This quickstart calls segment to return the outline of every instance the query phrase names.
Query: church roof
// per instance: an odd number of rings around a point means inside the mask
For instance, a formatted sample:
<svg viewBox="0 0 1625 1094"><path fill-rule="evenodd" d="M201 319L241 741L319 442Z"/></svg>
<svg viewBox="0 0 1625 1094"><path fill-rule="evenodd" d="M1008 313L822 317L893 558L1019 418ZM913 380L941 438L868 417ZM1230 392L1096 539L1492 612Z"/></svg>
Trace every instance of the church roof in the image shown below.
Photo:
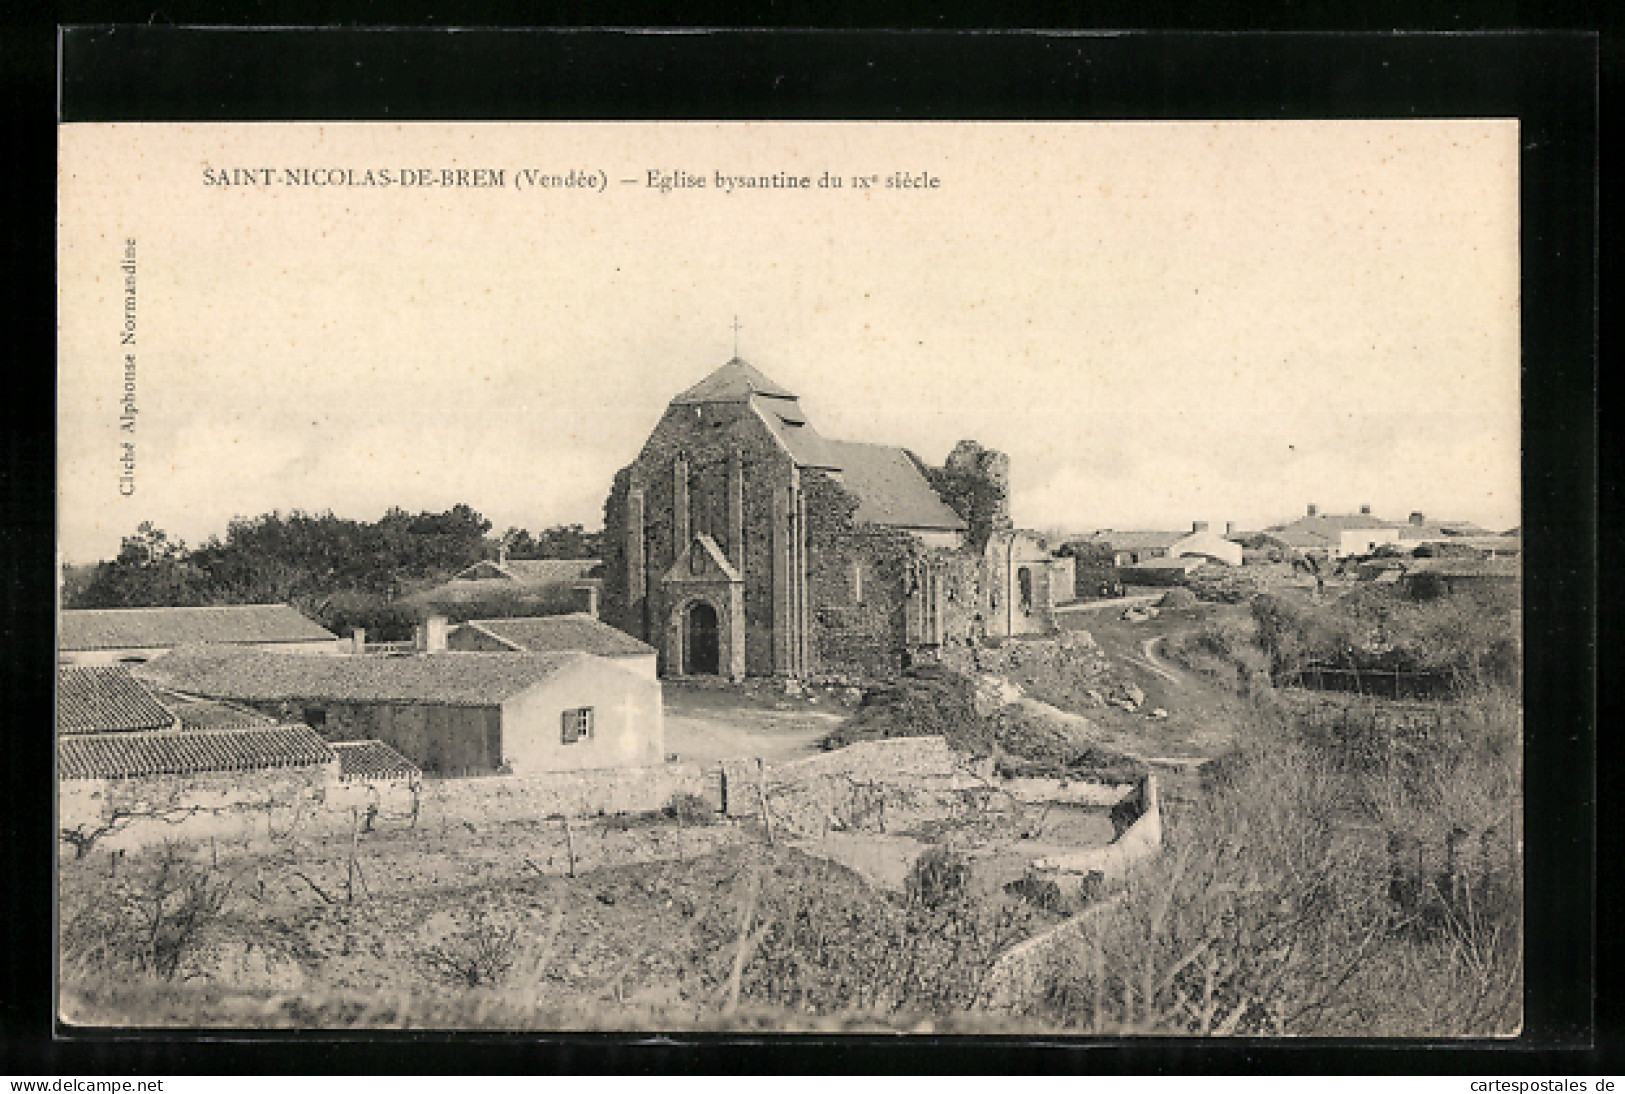
<svg viewBox="0 0 1625 1094"><path fill-rule="evenodd" d="M696 384L674 398L670 405L685 405L742 401L753 395L761 395L779 399L796 399L795 395L770 379L742 359L735 357Z"/></svg>
<svg viewBox="0 0 1625 1094"><path fill-rule="evenodd" d="M943 502L905 450L893 446L824 440L824 445L839 465L838 479L846 489L857 496L860 504L853 517L857 521L889 526L930 530L959 531L967 527L966 523Z"/></svg>

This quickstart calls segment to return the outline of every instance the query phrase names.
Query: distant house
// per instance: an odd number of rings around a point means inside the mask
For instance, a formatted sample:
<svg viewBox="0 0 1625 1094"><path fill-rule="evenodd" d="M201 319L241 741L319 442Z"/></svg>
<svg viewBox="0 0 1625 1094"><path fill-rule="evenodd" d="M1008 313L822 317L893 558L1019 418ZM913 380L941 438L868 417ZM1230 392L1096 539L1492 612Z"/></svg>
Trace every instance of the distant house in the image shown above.
<svg viewBox="0 0 1625 1094"><path fill-rule="evenodd" d="M1186 556L1177 558L1157 558L1123 568L1124 582L1130 585L1164 585L1179 584L1183 578L1194 572L1207 562L1201 556Z"/></svg>
<svg viewBox="0 0 1625 1094"><path fill-rule="evenodd" d="M635 668L585 653L436 653L412 656L315 659L210 647L185 647L141 667L140 678L185 693L246 704L275 717L302 720L333 741L375 739L387 743L428 774L441 776L516 773L659 764L665 759L660 684Z"/></svg>
<svg viewBox="0 0 1625 1094"><path fill-rule="evenodd" d="M1360 514L1320 514L1316 506L1310 503L1304 517L1266 530L1266 537L1304 554L1333 559L1339 559L1370 554L1383 544L1399 544L1402 539L1400 526L1372 516L1369 506L1362 506Z"/></svg>
<svg viewBox="0 0 1625 1094"><path fill-rule="evenodd" d="M1243 549L1241 544L1210 530L1206 521L1193 522L1192 532L1175 541L1168 549L1168 558L1196 557L1231 566L1241 566L1243 561Z"/></svg>
<svg viewBox="0 0 1625 1094"><path fill-rule="evenodd" d="M1399 526L1401 542L1412 545L1423 542L1456 540L1465 537L1489 536L1488 530L1471 522L1430 520L1421 512L1412 512L1405 523Z"/></svg>
<svg viewBox="0 0 1625 1094"><path fill-rule="evenodd" d="M1400 581L1405 589L1413 596L1448 594L1472 588L1499 585L1507 586L1516 585L1521 577L1521 568L1517 559L1503 558L1484 560L1443 558L1439 559L1417 559L1408 561Z"/></svg>
<svg viewBox="0 0 1625 1094"><path fill-rule="evenodd" d="M474 620L450 630L446 643L448 650L464 652L519 652L542 653L583 652L610 659L636 669L653 680L657 675L657 652L654 647L600 621L587 613L573 613L567 615Z"/></svg>
<svg viewBox="0 0 1625 1094"><path fill-rule="evenodd" d="M504 551L497 559L478 562L455 574L451 579L421 595L427 600L451 603L474 603L500 597L517 595L554 601L566 608L597 616L603 584L602 578L594 575L602 566L599 559L553 559L519 560L508 559Z"/></svg>
<svg viewBox="0 0 1625 1094"><path fill-rule="evenodd" d="M336 654L346 652L336 636L287 605L250 605L78 610L61 611L58 647L59 662L76 665L138 664L177 647L201 642L292 653Z"/></svg>
<svg viewBox="0 0 1625 1094"><path fill-rule="evenodd" d="M1112 551L1114 564L1119 567L1127 567L1154 559L1167 557L1173 545L1189 534L1176 531L1121 531L1106 529L1097 531L1086 537L1083 542L1104 547Z"/></svg>

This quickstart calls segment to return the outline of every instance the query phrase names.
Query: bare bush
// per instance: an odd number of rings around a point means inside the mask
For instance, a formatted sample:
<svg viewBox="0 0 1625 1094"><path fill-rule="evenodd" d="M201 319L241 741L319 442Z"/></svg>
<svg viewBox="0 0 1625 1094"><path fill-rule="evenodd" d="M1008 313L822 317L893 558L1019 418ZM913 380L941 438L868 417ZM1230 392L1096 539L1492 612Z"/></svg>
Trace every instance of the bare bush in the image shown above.
<svg viewBox="0 0 1625 1094"><path fill-rule="evenodd" d="M221 920L233 891L230 881L214 871L202 869L190 860L188 851L179 844L166 842L151 859L134 861L122 876L110 879L98 898L77 911L62 925L61 950L65 966L78 976L90 978L116 977L134 972L167 979L188 978L200 972L207 954L219 940Z"/></svg>
<svg viewBox="0 0 1625 1094"><path fill-rule="evenodd" d="M519 959L521 934L517 925L496 923L484 906L476 906L469 914L465 925L441 943L424 951L420 959L424 969L437 979L465 988L489 987L501 983L513 969Z"/></svg>

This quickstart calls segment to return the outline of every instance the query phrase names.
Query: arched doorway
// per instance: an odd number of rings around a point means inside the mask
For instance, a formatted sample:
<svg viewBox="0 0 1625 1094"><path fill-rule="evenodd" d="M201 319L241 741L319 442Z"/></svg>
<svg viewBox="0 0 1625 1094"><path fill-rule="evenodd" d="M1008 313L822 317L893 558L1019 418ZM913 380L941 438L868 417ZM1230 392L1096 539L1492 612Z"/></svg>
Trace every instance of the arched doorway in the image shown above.
<svg viewBox="0 0 1625 1094"><path fill-rule="evenodd" d="M688 675L715 675L719 673L719 655L720 651L718 617L715 608L708 602L701 600L693 603L684 614L683 650L684 654L683 674Z"/></svg>

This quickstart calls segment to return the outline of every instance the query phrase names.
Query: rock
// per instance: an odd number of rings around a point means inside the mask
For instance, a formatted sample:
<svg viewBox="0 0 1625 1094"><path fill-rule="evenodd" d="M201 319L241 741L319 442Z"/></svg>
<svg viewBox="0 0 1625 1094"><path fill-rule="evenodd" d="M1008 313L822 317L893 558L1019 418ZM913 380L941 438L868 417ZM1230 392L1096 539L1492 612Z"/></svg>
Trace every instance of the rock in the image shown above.
<svg viewBox="0 0 1625 1094"><path fill-rule="evenodd" d="M1159 707L1152 710L1149 715L1151 718L1158 719L1165 719L1169 717L1168 712L1164 709Z"/></svg>
<svg viewBox="0 0 1625 1094"><path fill-rule="evenodd" d="M1145 700L1145 695L1142 689L1132 683L1128 683L1123 686L1122 691L1125 698L1131 703L1133 707L1137 708L1143 704Z"/></svg>

